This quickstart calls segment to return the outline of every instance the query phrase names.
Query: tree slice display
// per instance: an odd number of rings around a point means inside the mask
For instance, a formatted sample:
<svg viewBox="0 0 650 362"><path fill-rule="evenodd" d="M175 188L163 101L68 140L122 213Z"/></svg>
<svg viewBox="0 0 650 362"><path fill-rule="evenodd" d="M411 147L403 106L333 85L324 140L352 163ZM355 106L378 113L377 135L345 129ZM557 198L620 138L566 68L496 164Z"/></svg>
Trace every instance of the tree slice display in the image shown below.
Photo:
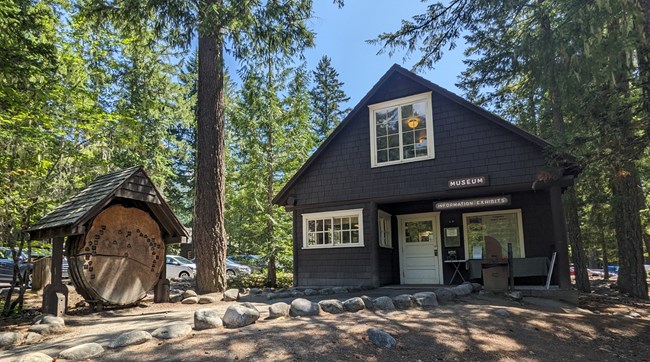
<svg viewBox="0 0 650 362"><path fill-rule="evenodd" d="M88 300L99 301L106 304L121 305L133 304L143 298L156 284L165 262L165 247L158 224L147 212L137 208L128 208L121 205L113 205L99 213L92 222L85 236L78 238L72 242L69 254L69 265L70 274L80 294Z"/></svg>

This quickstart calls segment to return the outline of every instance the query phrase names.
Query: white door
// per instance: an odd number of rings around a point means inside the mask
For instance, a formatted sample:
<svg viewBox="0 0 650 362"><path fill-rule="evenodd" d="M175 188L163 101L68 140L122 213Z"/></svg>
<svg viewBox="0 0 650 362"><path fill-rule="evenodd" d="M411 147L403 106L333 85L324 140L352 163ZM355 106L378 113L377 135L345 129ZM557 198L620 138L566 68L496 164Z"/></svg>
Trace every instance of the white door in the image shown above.
<svg viewBox="0 0 650 362"><path fill-rule="evenodd" d="M439 218L439 213L427 213L423 214L398 215L399 246L400 244L400 262L401 284L442 284L442 265L440 245Z"/></svg>

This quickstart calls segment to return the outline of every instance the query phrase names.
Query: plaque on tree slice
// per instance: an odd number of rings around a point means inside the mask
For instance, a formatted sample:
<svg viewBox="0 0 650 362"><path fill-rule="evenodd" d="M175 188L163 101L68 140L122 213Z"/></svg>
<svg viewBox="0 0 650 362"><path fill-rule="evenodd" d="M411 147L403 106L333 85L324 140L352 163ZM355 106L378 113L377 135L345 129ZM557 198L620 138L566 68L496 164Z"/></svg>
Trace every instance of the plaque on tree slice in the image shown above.
<svg viewBox="0 0 650 362"><path fill-rule="evenodd" d="M69 254L70 274L81 295L88 300L99 301L105 304L122 305L132 304L143 298L156 284L165 262L165 247L159 226L148 213L140 209L114 205L100 212L92 222L85 236L78 238L71 243Z"/></svg>

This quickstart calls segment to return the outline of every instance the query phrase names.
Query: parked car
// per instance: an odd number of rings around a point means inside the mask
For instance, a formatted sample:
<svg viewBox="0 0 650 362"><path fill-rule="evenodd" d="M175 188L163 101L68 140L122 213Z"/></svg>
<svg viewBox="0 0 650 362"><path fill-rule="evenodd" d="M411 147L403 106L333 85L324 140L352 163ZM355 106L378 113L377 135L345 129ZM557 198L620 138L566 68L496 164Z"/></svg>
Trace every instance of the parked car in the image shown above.
<svg viewBox="0 0 650 362"><path fill-rule="evenodd" d="M166 255L166 273L168 278L194 278L196 273L196 266L192 261L185 258L181 256L173 255Z"/></svg>
<svg viewBox="0 0 650 362"><path fill-rule="evenodd" d="M603 269L587 269L588 271L588 275L591 276L598 277L602 277L604 276L604 272Z"/></svg>
<svg viewBox="0 0 650 362"><path fill-rule="evenodd" d="M619 266L611 265L608 266L608 271L610 275L618 275L619 271Z"/></svg>
<svg viewBox="0 0 650 362"><path fill-rule="evenodd" d="M226 275L228 279L233 278L239 275L251 274L251 269L249 266L238 263L230 256L226 256ZM192 262L196 261L192 258Z"/></svg>
<svg viewBox="0 0 650 362"><path fill-rule="evenodd" d="M231 259L240 264L246 265L250 267L253 272L261 272L262 268L266 268L269 264L261 258L263 257L259 255L243 254L244 255L236 255L230 256Z"/></svg>
<svg viewBox="0 0 650 362"><path fill-rule="evenodd" d="M11 283L13 280L14 266L13 251L9 248L4 247L0 249L0 282L5 283ZM19 272L28 278L28 285L31 285L32 271L33 267L31 263L26 262L28 256L20 254L22 255L19 258Z"/></svg>
<svg viewBox="0 0 650 362"><path fill-rule="evenodd" d="M226 260L226 275L229 279L240 275L251 274L252 270L250 266L244 265L237 262L231 257L227 255Z"/></svg>

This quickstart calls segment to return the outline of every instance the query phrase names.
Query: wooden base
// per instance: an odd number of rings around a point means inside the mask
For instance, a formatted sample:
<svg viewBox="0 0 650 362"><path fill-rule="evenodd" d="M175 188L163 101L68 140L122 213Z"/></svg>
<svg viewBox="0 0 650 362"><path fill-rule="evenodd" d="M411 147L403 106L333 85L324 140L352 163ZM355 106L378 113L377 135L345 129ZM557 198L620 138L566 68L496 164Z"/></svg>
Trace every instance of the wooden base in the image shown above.
<svg viewBox="0 0 650 362"><path fill-rule="evenodd" d="M168 279L161 279L156 285L154 289L154 303L165 303L169 302L170 298L170 283Z"/></svg>
<svg viewBox="0 0 650 362"><path fill-rule="evenodd" d="M43 299L43 310L45 313L53 315L59 317L63 315L67 310L68 296L68 289L66 285L60 284L49 284L44 288Z"/></svg>

